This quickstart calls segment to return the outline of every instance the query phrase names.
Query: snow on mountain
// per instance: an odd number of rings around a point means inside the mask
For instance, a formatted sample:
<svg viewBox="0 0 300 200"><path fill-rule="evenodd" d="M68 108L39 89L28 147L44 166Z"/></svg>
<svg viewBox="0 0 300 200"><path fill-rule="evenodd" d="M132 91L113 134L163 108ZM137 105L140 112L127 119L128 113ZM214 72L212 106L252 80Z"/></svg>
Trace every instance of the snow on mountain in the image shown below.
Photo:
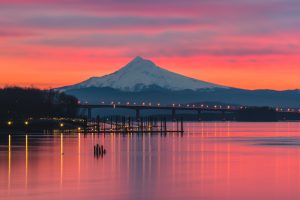
<svg viewBox="0 0 300 200"><path fill-rule="evenodd" d="M61 91L64 91L72 89L76 89L94 87L108 87L125 91L138 91L144 88L147 88L155 85L165 89L168 89L176 91L180 90L189 89L194 90L206 88L226 88L226 87L202 81L184 76L161 68L155 65L152 61L144 59L140 57L137 57L134 59L125 66L119 70L111 74L100 77L93 77L87 80L75 85L60 88Z"/></svg>

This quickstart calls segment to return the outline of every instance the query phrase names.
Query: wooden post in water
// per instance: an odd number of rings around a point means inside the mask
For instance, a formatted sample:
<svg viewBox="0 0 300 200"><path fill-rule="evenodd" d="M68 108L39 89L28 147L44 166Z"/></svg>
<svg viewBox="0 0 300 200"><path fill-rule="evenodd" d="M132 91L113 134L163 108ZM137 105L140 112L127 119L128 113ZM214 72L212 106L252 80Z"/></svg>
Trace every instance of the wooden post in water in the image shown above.
<svg viewBox="0 0 300 200"><path fill-rule="evenodd" d="M151 116L149 119L149 128L150 134L152 132L153 122L153 118Z"/></svg>
<svg viewBox="0 0 300 200"><path fill-rule="evenodd" d="M176 119L176 111L174 107L172 110L172 121L175 121Z"/></svg>
<svg viewBox="0 0 300 200"><path fill-rule="evenodd" d="M106 122L105 118L104 118L102 127L104 135L105 135L106 127Z"/></svg>
<svg viewBox="0 0 300 200"><path fill-rule="evenodd" d="M116 132L119 128L118 124L119 118L119 116L115 116L115 128L114 128Z"/></svg>
<svg viewBox="0 0 300 200"><path fill-rule="evenodd" d="M183 127L183 117L181 117L181 134L183 135L184 130Z"/></svg>
<svg viewBox="0 0 300 200"><path fill-rule="evenodd" d="M146 128L145 132L148 133L149 123L149 117L146 117L145 128Z"/></svg>
<svg viewBox="0 0 300 200"><path fill-rule="evenodd" d="M202 119L201 114L201 110L197 110L197 117L198 119L196 120L201 121Z"/></svg>
<svg viewBox="0 0 300 200"><path fill-rule="evenodd" d="M100 151L102 155L104 151L104 149L103 144L102 146L101 144L101 148Z"/></svg>
<svg viewBox="0 0 300 200"><path fill-rule="evenodd" d="M110 129L112 132L113 128L113 120L111 115L110 120Z"/></svg>
<svg viewBox="0 0 300 200"><path fill-rule="evenodd" d="M163 128L163 122L161 117L160 122L160 130L162 136Z"/></svg>
<svg viewBox="0 0 300 200"><path fill-rule="evenodd" d="M88 126L87 120L88 119L84 118L84 134L88 133L87 132Z"/></svg>
<svg viewBox="0 0 300 200"><path fill-rule="evenodd" d="M131 121L131 117L129 117L128 120L128 129L131 133L132 128Z"/></svg>
<svg viewBox="0 0 300 200"><path fill-rule="evenodd" d="M140 110L138 109L136 109L136 120L137 122L140 121L140 117L141 119L140 114Z"/></svg>
<svg viewBox="0 0 300 200"><path fill-rule="evenodd" d="M226 121L225 111L222 111L222 120L225 121Z"/></svg>
<svg viewBox="0 0 300 200"><path fill-rule="evenodd" d="M92 118L92 108L88 107L90 108L87 108L88 113L87 116L90 121Z"/></svg>
<svg viewBox="0 0 300 200"><path fill-rule="evenodd" d="M143 135L144 129L144 124L143 117L140 117L141 125L141 131Z"/></svg>
<svg viewBox="0 0 300 200"><path fill-rule="evenodd" d="M96 127L97 131L98 135L100 132L100 119L99 115L97 115L96 122L96 126L97 128Z"/></svg>
<svg viewBox="0 0 300 200"><path fill-rule="evenodd" d="M166 118L164 118L164 130L165 136L167 133L167 125Z"/></svg>
<svg viewBox="0 0 300 200"><path fill-rule="evenodd" d="M123 115L122 120L122 128L124 132L126 124L126 119Z"/></svg>

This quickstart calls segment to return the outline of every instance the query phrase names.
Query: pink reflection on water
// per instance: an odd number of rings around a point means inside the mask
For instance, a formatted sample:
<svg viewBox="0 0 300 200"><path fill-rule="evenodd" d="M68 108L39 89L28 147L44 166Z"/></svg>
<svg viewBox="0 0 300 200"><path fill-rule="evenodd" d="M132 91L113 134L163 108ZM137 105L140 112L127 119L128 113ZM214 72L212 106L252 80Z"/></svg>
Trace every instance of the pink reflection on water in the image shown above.
<svg viewBox="0 0 300 200"><path fill-rule="evenodd" d="M61 134L47 135L20 135L2 136L0 145L0 193L1 199L72 199L94 198L111 199L245 199L300 199L300 134L300 123L189 123L184 126L186 131L183 137L175 133L171 133L166 136L145 134L141 135L131 134L125 135L113 133L105 136L96 134L84 136L84 134L75 133L66 135ZM93 146L98 143L104 145L108 152L104 157L95 158L93 152ZM168 125L174 128L174 123Z"/></svg>

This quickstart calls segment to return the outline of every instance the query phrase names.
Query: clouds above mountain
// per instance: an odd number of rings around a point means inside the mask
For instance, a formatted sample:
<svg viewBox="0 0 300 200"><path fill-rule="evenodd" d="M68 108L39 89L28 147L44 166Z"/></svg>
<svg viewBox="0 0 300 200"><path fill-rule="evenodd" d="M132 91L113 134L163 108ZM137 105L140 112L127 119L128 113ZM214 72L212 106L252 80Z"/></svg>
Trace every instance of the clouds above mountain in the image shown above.
<svg viewBox="0 0 300 200"><path fill-rule="evenodd" d="M155 0L151 1L139 0L12 0L0 0L0 64L5 65L12 70L20 70L19 62L28 67L28 71L36 71L42 68L51 68L69 73L76 73L68 71L73 64L73 70L78 71L82 68L96 74L103 74L109 71L102 65L116 67L135 56L140 55L156 60L160 65L173 67L175 71L197 78L204 78L192 72L192 68L201 71L208 81L216 82L227 85L240 84L239 87L251 87L251 82L243 83L238 82L230 83L234 79L233 74L228 80L215 76L215 71L220 71L224 74L231 74L230 70L234 68L240 71L234 76L240 76L251 73L253 68L271 69L270 82L262 86L256 85L252 88L270 87L277 88L296 88L295 82L288 82L284 85L278 85L277 75L289 75L277 69L295 69L300 63L298 56L300 52L300 15L299 10L300 2L295 0L268 0L264 1L252 0L226 0L222 1L192 0L185 1L179 0ZM11 83L7 78L0 84ZM6 70L6 77L13 72ZM190 64L190 69L186 69L186 63Z"/></svg>

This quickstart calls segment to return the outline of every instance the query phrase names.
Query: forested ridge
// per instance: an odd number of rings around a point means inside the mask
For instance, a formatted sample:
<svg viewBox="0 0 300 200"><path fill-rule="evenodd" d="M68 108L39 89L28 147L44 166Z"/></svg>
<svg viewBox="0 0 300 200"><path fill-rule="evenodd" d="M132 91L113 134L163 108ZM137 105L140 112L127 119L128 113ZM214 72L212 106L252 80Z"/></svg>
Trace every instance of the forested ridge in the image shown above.
<svg viewBox="0 0 300 200"><path fill-rule="evenodd" d="M76 97L52 90L42 90L34 88L7 87L0 89L0 119L21 119L28 118L51 117L76 117L78 109L77 104L78 101Z"/></svg>

